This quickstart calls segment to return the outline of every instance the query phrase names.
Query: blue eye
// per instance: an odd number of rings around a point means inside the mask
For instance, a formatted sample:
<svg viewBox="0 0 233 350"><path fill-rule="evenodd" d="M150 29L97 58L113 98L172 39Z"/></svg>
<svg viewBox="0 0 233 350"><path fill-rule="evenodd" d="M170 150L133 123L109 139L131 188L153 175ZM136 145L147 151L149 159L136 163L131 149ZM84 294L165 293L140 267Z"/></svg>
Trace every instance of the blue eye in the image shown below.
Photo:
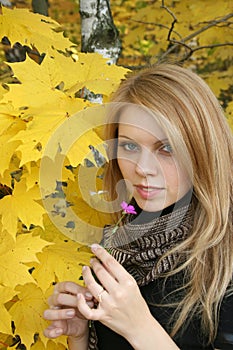
<svg viewBox="0 0 233 350"><path fill-rule="evenodd" d="M167 154L168 155L172 154L173 152L171 145L169 143L167 144L163 144L165 145L161 146L159 150L162 152Z"/></svg>
<svg viewBox="0 0 233 350"><path fill-rule="evenodd" d="M130 152L135 152L139 150L140 148L137 144L130 142L121 142L119 145L119 147L122 147L125 151Z"/></svg>

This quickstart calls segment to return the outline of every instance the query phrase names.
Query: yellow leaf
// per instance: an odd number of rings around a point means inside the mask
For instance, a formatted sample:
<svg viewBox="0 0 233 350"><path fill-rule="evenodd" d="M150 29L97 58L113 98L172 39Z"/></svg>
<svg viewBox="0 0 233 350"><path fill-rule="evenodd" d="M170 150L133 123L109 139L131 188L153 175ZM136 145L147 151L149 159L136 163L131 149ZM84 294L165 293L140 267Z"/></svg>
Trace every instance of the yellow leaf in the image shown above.
<svg viewBox="0 0 233 350"><path fill-rule="evenodd" d="M228 71L220 72L217 71L213 72L206 76L203 76L210 87L217 97L222 90L227 90L232 83L232 69L231 67Z"/></svg>
<svg viewBox="0 0 233 350"><path fill-rule="evenodd" d="M14 118L4 117L5 122L6 122L4 126L2 122L3 129L6 129L2 133L0 137L0 175L3 176L3 173L9 168L9 164L13 155L14 154L17 147L21 142L22 141L18 140L11 141L12 136L16 133L25 128L25 123L19 119L17 120L12 119ZM3 119L3 116L0 115L0 118Z"/></svg>
<svg viewBox="0 0 233 350"><path fill-rule="evenodd" d="M15 287L18 292L18 296L19 300L10 308L9 312L11 315L14 322L16 328L15 333L20 334L21 342L29 349L32 343L34 343L34 334L37 333L39 334L41 340L46 344L48 340L43 334L43 330L48 326L48 322L44 320L42 316L45 309L48 307L41 289L34 284L29 283L22 286Z"/></svg>
<svg viewBox="0 0 233 350"><path fill-rule="evenodd" d="M30 283L31 282L33 283L34 281L32 277L28 271L28 269L21 261L21 256L16 256L11 250L0 256L0 283L6 286L13 288L18 284ZM7 264L6 263L7 261L11 263Z"/></svg>
<svg viewBox="0 0 233 350"><path fill-rule="evenodd" d="M4 89L0 83L0 102L2 98L4 94L4 92L5 94L7 90L5 88Z"/></svg>
<svg viewBox="0 0 233 350"><path fill-rule="evenodd" d="M58 339L50 340L47 342L46 349L45 346L41 340L35 341L37 342L33 344L30 349L33 350L66 350L67 348L67 337L63 336L60 336Z"/></svg>
<svg viewBox="0 0 233 350"><path fill-rule="evenodd" d="M53 29L57 29L60 25L55 21L48 17L37 14L31 12L27 9L22 9L16 8L13 10L7 9L6 7L2 7L2 14L0 17L0 38L7 36L12 43L18 42L22 44L27 46L36 45L36 47L41 53L46 51L49 46L52 46L58 49L64 50L72 45L72 44L68 39L64 37L62 33L58 33Z"/></svg>
<svg viewBox="0 0 233 350"><path fill-rule="evenodd" d="M15 241L12 237L7 231L3 230L2 231L2 226L0 222L0 256L6 252L14 248L15 246Z"/></svg>
<svg viewBox="0 0 233 350"><path fill-rule="evenodd" d="M68 170L66 166L70 165L67 160L64 156L59 153L57 153L54 160L51 159L46 156L44 156L41 162L41 165L40 170L38 173L38 181L43 198L46 196L56 192L57 184L57 182L64 182L68 180L69 179L74 179L74 177L73 173L69 170Z"/></svg>
<svg viewBox="0 0 233 350"><path fill-rule="evenodd" d="M32 274L35 279L41 287L44 292L56 281L60 281L69 280L76 282L78 282L82 272L82 265L88 265L92 253L84 252L79 252L80 244L70 241L66 239L66 240L58 242L51 246L47 247L43 250L43 253L39 253L38 256L40 263L35 263L35 269Z"/></svg>
<svg viewBox="0 0 233 350"><path fill-rule="evenodd" d="M10 334L12 333L11 324L11 316L6 309L4 305L5 303L11 299L17 294L14 289L0 285L0 298L1 302L0 307L0 315L1 313L0 322L0 332Z"/></svg>
<svg viewBox="0 0 233 350"><path fill-rule="evenodd" d="M31 163L27 163L27 168L31 165L29 171L25 171L22 176L21 179L25 179L26 186L27 190L31 189L32 188L36 185L38 184L39 180L39 167L36 162L32 164Z"/></svg>
<svg viewBox="0 0 233 350"><path fill-rule="evenodd" d="M12 253L16 255L17 256L21 256L21 262L26 263L28 262L39 261L36 255L36 253L41 252L43 249L45 247L52 244L44 240L43 241L40 237L34 236L33 238L32 233L25 233L27 234L22 234L18 235L16 241L16 245L14 249L12 249Z"/></svg>
<svg viewBox="0 0 233 350"><path fill-rule="evenodd" d="M10 350L8 349L12 350L12 347L7 347L10 346L11 343L12 345L12 337L8 335L10 334L4 334L0 333L0 343L1 347L0 348L6 350L6 349Z"/></svg>
<svg viewBox="0 0 233 350"><path fill-rule="evenodd" d="M43 223L42 216L45 212L44 208L36 202L40 197L39 193L39 189L35 187L27 192L25 181L20 181L19 183L15 183L15 187L13 191L12 195L6 196L0 200L0 212L2 223L3 229L7 230L10 234L14 237L17 231L17 227L18 219L20 220L29 228L31 224L38 225L43 227Z"/></svg>

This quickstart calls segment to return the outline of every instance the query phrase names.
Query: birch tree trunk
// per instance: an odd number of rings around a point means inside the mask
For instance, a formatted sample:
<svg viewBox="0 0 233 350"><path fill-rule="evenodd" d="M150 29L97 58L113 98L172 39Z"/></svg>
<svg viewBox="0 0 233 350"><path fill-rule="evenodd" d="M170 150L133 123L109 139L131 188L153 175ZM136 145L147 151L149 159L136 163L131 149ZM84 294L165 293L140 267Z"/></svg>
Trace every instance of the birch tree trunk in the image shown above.
<svg viewBox="0 0 233 350"><path fill-rule="evenodd" d="M121 49L121 44L118 31L115 26L113 20L110 7L109 0L80 0L80 14L81 18L82 44L82 52L96 52L100 53L104 57L109 58L109 64L116 63L120 53Z"/></svg>

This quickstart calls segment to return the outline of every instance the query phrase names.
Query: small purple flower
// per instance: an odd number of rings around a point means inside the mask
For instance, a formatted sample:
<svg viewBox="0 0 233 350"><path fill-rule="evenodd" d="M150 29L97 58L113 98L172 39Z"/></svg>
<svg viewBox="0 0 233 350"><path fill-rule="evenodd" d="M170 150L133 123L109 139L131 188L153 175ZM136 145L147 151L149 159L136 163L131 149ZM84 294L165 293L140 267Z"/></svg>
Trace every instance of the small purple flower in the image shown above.
<svg viewBox="0 0 233 350"><path fill-rule="evenodd" d="M137 214L136 210L135 210L134 206L130 205L128 205L124 200L121 204L121 206L123 210L122 215L114 227L113 226L112 233L115 233L119 227L119 224L125 216L125 215L130 214Z"/></svg>
<svg viewBox="0 0 233 350"><path fill-rule="evenodd" d="M121 206L124 212L122 213L127 214L137 214L137 213L133 205L128 205L124 200L121 204Z"/></svg>

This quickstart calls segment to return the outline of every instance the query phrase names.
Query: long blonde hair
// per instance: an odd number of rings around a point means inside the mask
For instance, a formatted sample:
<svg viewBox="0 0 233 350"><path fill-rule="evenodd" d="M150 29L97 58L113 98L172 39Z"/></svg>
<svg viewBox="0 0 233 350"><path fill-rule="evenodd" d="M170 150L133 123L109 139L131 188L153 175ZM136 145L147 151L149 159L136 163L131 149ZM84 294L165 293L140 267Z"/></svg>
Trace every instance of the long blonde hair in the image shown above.
<svg viewBox="0 0 233 350"><path fill-rule="evenodd" d="M131 103L146 107L157 115L163 115L181 136L188 152L192 167L193 193L195 206L193 230L185 241L175 247L172 251L185 252L188 260L179 268L189 270L189 280L185 286L187 294L177 307L178 316L170 336L174 336L187 320L187 316L198 312L201 316L203 330L208 336L210 342L215 338L217 328L220 304L232 280L233 270L233 220L232 209L233 193L232 174L233 146L232 135L218 101L206 83L197 75L187 69L175 65L163 63L146 69L136 74L131 74L120 86L112 98L113 103ZM122 178L117 162L115 151L112 146L112 156L105 173L105 188L109 191L112 201L116 196L116 185ZM112 113L106 128L106 140L117 138L118 119L119 113ZM177 269L169 273L174 275L179 269Z"/></svg>

